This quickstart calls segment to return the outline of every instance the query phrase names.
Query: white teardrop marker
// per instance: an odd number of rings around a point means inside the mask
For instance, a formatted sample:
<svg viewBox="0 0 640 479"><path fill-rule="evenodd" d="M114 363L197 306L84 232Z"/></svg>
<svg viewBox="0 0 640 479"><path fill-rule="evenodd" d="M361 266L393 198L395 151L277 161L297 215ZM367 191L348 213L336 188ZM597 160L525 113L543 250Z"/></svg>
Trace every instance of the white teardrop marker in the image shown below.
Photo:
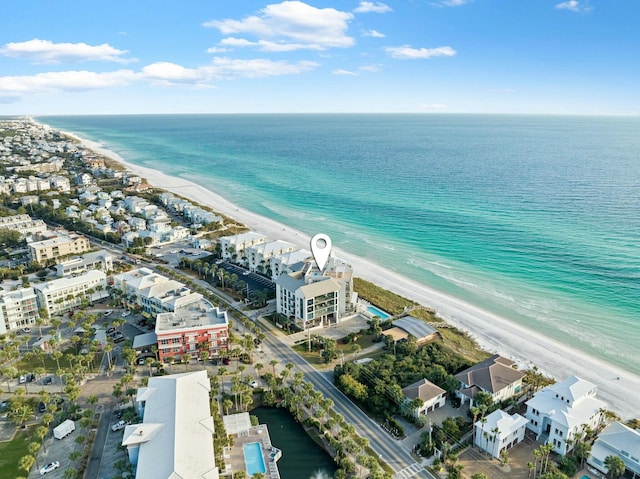
<svg viewBox="0 0 640 479"><path fill-rule="evenodd" d="M321 272L323 271L328 259L330 255L332 244L331 240L328 235L320 233L312 237L310 244L310 248L313 255L315 261L318 267Z"/></svg>

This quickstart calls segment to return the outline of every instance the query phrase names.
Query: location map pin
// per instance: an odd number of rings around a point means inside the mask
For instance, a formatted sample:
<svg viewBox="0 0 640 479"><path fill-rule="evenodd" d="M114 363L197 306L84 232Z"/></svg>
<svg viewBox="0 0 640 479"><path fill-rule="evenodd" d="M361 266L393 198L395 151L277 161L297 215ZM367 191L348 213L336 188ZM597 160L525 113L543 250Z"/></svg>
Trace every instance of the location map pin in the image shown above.
<svg viewBox="0 0 640 479"><path fill-rule="evenodd" d="M315 235L311 240L310 245L311 251L313 255L315 261L320 271L322 272L330 255L332 245L331 240L328 235L320 233Z"/></svg>

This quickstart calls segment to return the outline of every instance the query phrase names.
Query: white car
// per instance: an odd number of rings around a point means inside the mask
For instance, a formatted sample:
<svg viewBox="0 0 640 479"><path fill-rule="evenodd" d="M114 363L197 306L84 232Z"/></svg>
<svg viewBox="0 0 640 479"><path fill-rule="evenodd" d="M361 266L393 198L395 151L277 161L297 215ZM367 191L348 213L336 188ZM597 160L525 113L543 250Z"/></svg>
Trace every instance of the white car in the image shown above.
<svg viewBox="0 0 640 479"><path fill-rule="evenodd" d="M28 327L24 327L23 329L22 327L22 331L25 333L30 333L31 331L32 330Z"/></svg>
<svg viewBox="0 0 640 479"><path fill-rule="evenodd" d="M106 310L103 314L105 315L103 316L108 316L112 314L113 312L113 310Z"/></svg>
<svg viewBox="0 0 640 479"><path fill-rule="evenodd" d="M111 430L113 431L117 431L125 428L127 424L125 421L121 420L111 426Z"/></svg>
<svg viewBox="0 0 640 479"><path fill-rule="evenodd" d="M40 475L44 475L60 467L60 463L58 461L54 461L54 462L49 463L44 466L40 469Z"/></svg>
<svg viewBox="0 0 640 479"><path fill-rule="evenodd" d="M123 311L121 315L123 318L127 317L132 313L129 311Z"/></svg>
<svg viewBox="0 0 640 479"><path fill-rule="evenodd" d="M250 387L254 388L258 387L258 383L255 379L253 380L252 380L248 383Z"/></svg>

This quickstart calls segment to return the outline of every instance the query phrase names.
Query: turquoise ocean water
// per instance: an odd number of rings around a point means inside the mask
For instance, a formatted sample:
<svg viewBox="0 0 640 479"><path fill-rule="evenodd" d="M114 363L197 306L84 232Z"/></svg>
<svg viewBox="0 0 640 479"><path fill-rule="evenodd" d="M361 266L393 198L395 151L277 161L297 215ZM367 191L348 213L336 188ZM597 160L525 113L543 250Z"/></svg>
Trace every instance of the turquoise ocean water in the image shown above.
<svg viewBox="0 0 640 479"><path fill-rule="evenodd" d="M339 247L432 287L458 297L640 374L640 264L640 118L476 115L185 115L38 117L39 121L97 142L134 163L186 178L220 193L238 205L312 235L321 228Z"/></svg>

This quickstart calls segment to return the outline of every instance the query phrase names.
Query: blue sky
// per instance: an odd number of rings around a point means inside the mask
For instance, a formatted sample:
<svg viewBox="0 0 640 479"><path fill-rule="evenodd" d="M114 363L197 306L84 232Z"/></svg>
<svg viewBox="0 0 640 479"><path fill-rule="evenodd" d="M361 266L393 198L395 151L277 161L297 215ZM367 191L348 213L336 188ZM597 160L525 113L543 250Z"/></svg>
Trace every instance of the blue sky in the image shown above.
<svg viewBox="0 0 640 479"><path fill-rule="evenodd" d="M31 0L3 2L0 35L0 114L258 113L267 112L420 112L465 113L640 114L640 0L434 0L370 1L137 0Z"/></svg>

